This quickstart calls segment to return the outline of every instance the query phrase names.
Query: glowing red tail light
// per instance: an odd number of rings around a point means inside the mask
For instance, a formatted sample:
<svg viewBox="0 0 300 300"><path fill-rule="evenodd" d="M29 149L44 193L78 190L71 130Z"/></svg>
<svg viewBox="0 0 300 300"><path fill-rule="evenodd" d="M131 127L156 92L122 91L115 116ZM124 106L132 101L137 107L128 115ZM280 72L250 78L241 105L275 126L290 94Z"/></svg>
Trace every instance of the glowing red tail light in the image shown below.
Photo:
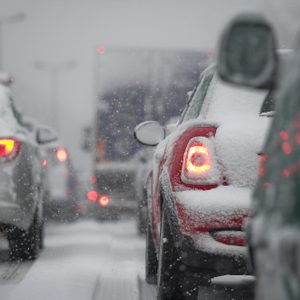
<svg viewBox="0 0 300 300"><path fill-rule="evenodd" d="M14 159L19 153L20 151L21 143L18 141L12 138L4 138L0 139L0 158L5 161Z"/></svg>
<svg viewBox="0 0 300 300"><path fill-rule="evenodd" d="M65 148L57 148L56 152L56 156L59 161L63 162L67 160L68 158L68 154Z"/></svg>
<svg viewBox="0 0 300 300"><path fill-rule="evenodd" d="M110 201L109 196L105 195L101 195L100 197L99 195L99 204L102 206L108 206Z"/></svg>
<svg viewBox="0 0 300 300"><path fill-rule="evenodd" d="M204 173L211 169L211 164L209 154L209 152L207 148L201 144L195 144L190 146L187 152L187 158L185 162L185 167L187 172L202 173Z"/></svg>
<svg viewBox="0 0 300 300"><path fill-rule="evenodd" d="M48 167L47 166L47 162L48 163L46 159L45 158L42 162L43 169L44 168Z"/></svg>
<svg viewBox="0 0 300 300"><path fill-rule="evenodd" d="M218 164L215 157L214 145L211 137L202 137L193 137L189 142L186 147L184 155L184 161L181 174L181 178L184 183L191 184L218 184L221 180L221 173L219 169Z"/></svg>
<svg viewBox="0 0 300 300"><path fill-rule="evenodd" d="M93 202L97 201L99 195L98 195L97 191L93 190L89 191L87 194L87 198L88 200Z"/></svg>

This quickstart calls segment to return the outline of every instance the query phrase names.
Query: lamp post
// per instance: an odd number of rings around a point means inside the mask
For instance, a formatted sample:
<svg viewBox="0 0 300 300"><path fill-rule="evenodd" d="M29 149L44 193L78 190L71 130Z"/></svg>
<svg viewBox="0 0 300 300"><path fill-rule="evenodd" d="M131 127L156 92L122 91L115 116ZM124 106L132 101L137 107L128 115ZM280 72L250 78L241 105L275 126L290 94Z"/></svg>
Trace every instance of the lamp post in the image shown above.
<svg viewBox="0 0 300 300"><path fill-rule="evenodd" d="M59 75L61 72L75 68L77 64L75 60L70 60L57 64L52 64L46 63L42 61L36 61L34 65L37 69L48 73L50 78L50 90L52 117L52 125L57 129L58 133L60 128L59 120L60 122L59 113Z"/></svg>
<svg viewBox="0 0 300 300"><path fill-rule="evenodd" d="M0 19L0 70L3 69L3 26L11 23L15 23L23 21L26 17L25 13L21 12L20 12L13 15L2 17Z"/></svg>

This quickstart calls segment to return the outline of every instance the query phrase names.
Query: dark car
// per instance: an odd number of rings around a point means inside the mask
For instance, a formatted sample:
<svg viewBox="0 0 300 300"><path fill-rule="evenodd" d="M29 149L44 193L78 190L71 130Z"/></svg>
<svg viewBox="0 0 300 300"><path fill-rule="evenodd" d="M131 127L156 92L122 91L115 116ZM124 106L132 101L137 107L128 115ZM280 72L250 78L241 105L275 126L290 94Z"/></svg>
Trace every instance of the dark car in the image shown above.
<svg viewBox="0 0 300 300"><path fill-rule="evenodd" d="M264 19L253 15L251 19L240 18L233 24L228 36L224 41L225 46L232 42L231 47L236 48L237 54L245 59L236 64L236 68L231 68L232 61L227 60L223 74L224 79L232 83L254 88L273 89L276 113L270 129L265 147L261 151L261 161L259 169L259 177L254 194L252 205L252 217L247 223L247 234L252 263L257 277L256 299L272 299L276 300L299 299L300 295L299 248L300 209L299 182L300 134L300 104L299 100L300 88L300 46L298 42L297 50L287 60L287 68L283 65L276 49L276 40L271 26ZM259 58L253 57L245 45L253 40L256 36L257 46L261 54ZM238 40L231 38L238 32L243 35L245 43L234 43ZM227 72L230 68L234 72ZM226 60L226 55L224 55L224 63ZM264 42L259 43L259 39Z"/></svg>
<svg viewBox="0 0 300 300"><path fill-rule="evenodd" d="M136 214L137 208L134 183L135 183L135 164L133 159L128 161L112 162L103 162L96 167L93 174L91 188L87 193L88 207L88 214L101 221L110 220L117 220L124 214Z"/></svg>

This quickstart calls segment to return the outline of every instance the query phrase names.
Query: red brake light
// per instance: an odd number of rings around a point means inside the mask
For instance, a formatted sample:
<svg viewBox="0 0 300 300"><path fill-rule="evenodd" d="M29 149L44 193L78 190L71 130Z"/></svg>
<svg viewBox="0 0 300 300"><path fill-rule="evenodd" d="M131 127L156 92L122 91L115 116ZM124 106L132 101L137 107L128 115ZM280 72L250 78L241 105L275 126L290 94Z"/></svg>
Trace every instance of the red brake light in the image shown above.
<svg viewBox="0 0 300 300"><path fill-rule="evenodd" d="M186 163L185 167L187 172L202 173L204 173L211 169L211 163L210 161L209 152L207 148L201 144L196 144L190 146L187 152L187 156Z"/></svg>
<svg viewBox="0 0 300 300"><path fill-rule="evenodd" d="M42 162L42 165L45 169L47 166L47 160L45 158Z"/></svg>
<svg viewBox="0 0 300 300"><path fill-rule="evenodd" d="M198 136L191 139L187 145L184 155L184 161L181 174L181 178L184 183L191 184L218 184L221 180L221 173L219 170L218 164L215 158L214 145L211 137L202 137Z"/></svg>
<svg viewBox="0 0 300 300"><path fill-rule="evenodd" d="M10 160L15 158L18 154L20 150L20 142L12 138L4 138L0 139L0 158L3 160Z"/></svg>
<svg viewBox="0 0 300 300"><path fill-rule="evenodd" d="M90 201L94 202L98 199L98 195L97 191L93 190L92 190L88 192L87 195L87 199Z"/></svg>
<svg viewBox="0 0 300 300"><path fill-rule="evenodd" d="M67 151L63 148L57 148L56 152L56 156L59 161L63 162L67 160L68 159L68 155Z"/></svg>
<svg viewBox="0 0 300 300"><path fill-rule="evenodd" d="M99 198L99 204L102 206L108 206L109 204L110 199L109 198L107 195L101 195Z"/></svg>

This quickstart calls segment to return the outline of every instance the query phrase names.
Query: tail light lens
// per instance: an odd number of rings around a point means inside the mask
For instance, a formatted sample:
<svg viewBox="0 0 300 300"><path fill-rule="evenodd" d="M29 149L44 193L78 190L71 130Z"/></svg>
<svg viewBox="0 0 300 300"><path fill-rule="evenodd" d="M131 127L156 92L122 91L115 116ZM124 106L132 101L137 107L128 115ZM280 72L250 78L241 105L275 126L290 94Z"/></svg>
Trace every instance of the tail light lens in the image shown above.
<svg viewBox="0 0 300 300"><path fill-rule="evenodd" d="M68 158L68 154L65 148L57 148L56 152L56 156L59 161L62 162L66 161Z"/></svg>
<svg viewBox="0 0 300 300"><path fill-rule="evenodd" d="M11 138L4 138L0 139L0 159L3 161L9 161L15 158L16 158L20 151L21 145L21 144L18 140Z"/></svg>
<svg viewBox="0 0 300 300"><path fill-rule="evenodd" d="M109 200L110 202L109 196L105 195L101 195L100 197L99 195L99 200L98 200L100 205L103 206L108 206L109 204Z"/></svg>
<svg viewBox="0 0 300 300"><path fill-rule="evenodd" d="M190 184L196 184L207 185L218 184L221 180L221 173L216 159L213 141L213 137L193 137L188 143L184 153L184 157L181 174L181 179L183 183Z"/></svg>
<svg viewBox="0 0 300 300"><path fill-rule="evenodd" d="M98 197L98 195L97 191L93 190L92 190L88 192L87 195L87 199L92 202L93 202L97 201Z"/></svg>

